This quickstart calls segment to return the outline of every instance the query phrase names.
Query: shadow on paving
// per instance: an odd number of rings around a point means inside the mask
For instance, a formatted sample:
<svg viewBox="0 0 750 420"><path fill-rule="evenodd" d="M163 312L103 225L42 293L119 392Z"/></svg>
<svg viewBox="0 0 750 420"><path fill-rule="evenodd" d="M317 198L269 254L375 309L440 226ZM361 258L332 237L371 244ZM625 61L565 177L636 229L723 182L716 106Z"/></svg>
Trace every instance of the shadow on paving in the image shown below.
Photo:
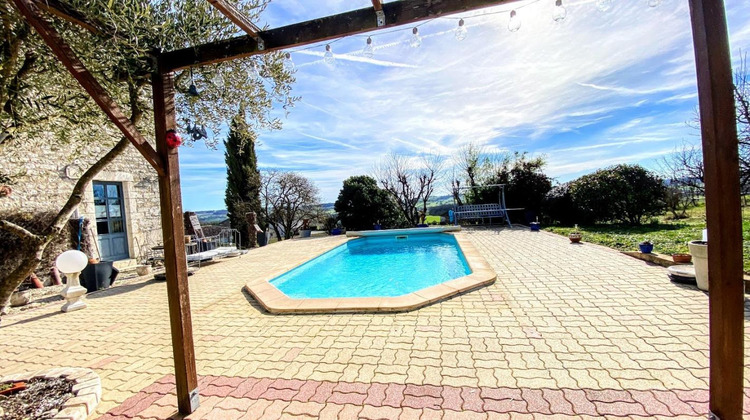
<svg viewBox="0 0 750 420"><path fill-rule="evenodd" d="M96 299L104 297L113 296L138 290L144 287L154 284L163 282L153 279L147 281L136 283L111 287L107 289L89 293L86 296L87 299Z"/></svg>

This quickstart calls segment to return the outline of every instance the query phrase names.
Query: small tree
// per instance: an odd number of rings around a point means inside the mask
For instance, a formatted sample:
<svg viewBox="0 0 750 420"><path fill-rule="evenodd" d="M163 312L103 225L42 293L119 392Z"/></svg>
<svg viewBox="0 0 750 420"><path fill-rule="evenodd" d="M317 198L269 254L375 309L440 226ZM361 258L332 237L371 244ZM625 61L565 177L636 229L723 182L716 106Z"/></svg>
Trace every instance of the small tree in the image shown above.
<svg viewBox="0 0 750 420"><path fill-rule="evenodd" d="M227 167L227 184L225 196L225 201L231 226L239 231L242 244L250 244L251 235L255 235L254 227L248 224L246 214L254 211L258 216L262 216L260 197L260 173L257 167L257 156L255 150L256 135L247 124L243 109L240 114L232 120L228 137L224 143L226 149L225 160ZM263 220L259 219L257 224L264 225Z"/></svg>
<svg viewBox="0 0 750 420"><path fill-rule="evenodd" d="M293 172L279 172L273 171L263 174L261 193L265 215L279 238L289 239L293 237L294 231L304 218L313 218L319 215L319 206L318 189L310 179Z"/></svg>
<svg viewBox="0 0 750 420"><path fill-rule="evenodd" d="M665 207L666 186L660 177L639 165L627 165L623 164L596 171L594 174L585 175L572 182L571 193L575 202L586 211L593 215L594 221L618 221L634 225L640 225L645 217L654 216L662 213Z"/></svg>
<svg viewBox="0 0 750 420"><path fill-rule="evenodd" d="M379 181L383 189L387 191L395 201L397 207L408 226L416 226L420 221L420 212L426 214L426 204L434 190L435 184L440 177L440 159L426 157L417 165L412 164L406 156L390 153L376 168L376 177ZM421 202L422 209L417 208Z"/></svg>
<svg viewBox="0 0 750 420"><path fill-rule="evenodd" d="M393 227L398 225L398 211L389 193L378 187L376 180L369 176L354 176L345 180L333 208L338 214L340 219L346 228L356 230L372 229L373 225L378 222L386 227Z"/></svg>

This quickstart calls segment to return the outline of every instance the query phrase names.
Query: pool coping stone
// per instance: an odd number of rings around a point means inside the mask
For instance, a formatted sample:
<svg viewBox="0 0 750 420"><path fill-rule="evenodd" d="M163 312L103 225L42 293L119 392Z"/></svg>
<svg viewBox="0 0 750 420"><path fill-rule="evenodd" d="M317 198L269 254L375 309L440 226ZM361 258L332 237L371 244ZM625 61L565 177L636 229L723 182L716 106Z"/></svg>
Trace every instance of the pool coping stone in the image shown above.
<svg viewBox="0 0 750 420"><path fill-rule="evenodd" d="M497 276L469 239L465 235L443 232L454 236L471 270L471 274L454 279L404 295L393 297L339 298L303 299L290 298L271 284L270 280L317 257L342 244L338 244L322 251L316 255L296 264L289 264L267 276L248 282L244 288L259 304L269 312L275 314L309 314L332 313L386 313L410 311L495 283ZM357 239L353 237L347 240Z"/></svg>

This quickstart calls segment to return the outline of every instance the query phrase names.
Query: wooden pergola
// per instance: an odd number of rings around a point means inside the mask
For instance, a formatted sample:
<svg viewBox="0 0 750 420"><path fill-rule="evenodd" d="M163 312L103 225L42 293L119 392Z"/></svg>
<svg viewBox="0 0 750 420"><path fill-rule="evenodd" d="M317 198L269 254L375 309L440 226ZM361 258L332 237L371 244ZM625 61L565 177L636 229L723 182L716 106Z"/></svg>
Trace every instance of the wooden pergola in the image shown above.
<svg viewBox="0 0 750 420"><path fill-rule="evenodd" d="M155 149L130 121L46 19L54 15L100 35L110 33L110 29L97 24L59 0L12 0L30 26L34 27L59 60L158 173L169 308L179 411L185 414L193 412L199 406L199 400L184 244L178 150L167 148L166 132L177 128L175 103L174 72L181 69L221 62L323 41L382 28L411 24L424 20L475 9L512 3L520 0L404 0L387 3L373 0L371 7L268 30L260 30L226 0L206 0L248 35L158 54L156 71L153 75L153 93L155 120ZM709 301L710 345L710 411L720 419L741 419L743 406L743 349L744 300L738 144L733 93L733 81L724 0L689 0L697 74L705 178L707 223L711 244L708 248L710 287Z"/></svg>

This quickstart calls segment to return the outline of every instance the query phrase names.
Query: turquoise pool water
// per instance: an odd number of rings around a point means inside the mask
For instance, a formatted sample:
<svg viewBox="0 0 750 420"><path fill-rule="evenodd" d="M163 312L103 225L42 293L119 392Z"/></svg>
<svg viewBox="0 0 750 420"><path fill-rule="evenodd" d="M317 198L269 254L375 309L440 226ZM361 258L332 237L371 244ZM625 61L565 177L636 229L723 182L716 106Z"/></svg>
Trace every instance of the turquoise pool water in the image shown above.
<svg viewBox="0 0 750 420"><path fill-rule="evenodd" d="M453 235L439 234L415 234L358 238L350 241L270 281L272 285L291 298L393 297L403 295L453 279L470 274L470 269Z"/></svg>

